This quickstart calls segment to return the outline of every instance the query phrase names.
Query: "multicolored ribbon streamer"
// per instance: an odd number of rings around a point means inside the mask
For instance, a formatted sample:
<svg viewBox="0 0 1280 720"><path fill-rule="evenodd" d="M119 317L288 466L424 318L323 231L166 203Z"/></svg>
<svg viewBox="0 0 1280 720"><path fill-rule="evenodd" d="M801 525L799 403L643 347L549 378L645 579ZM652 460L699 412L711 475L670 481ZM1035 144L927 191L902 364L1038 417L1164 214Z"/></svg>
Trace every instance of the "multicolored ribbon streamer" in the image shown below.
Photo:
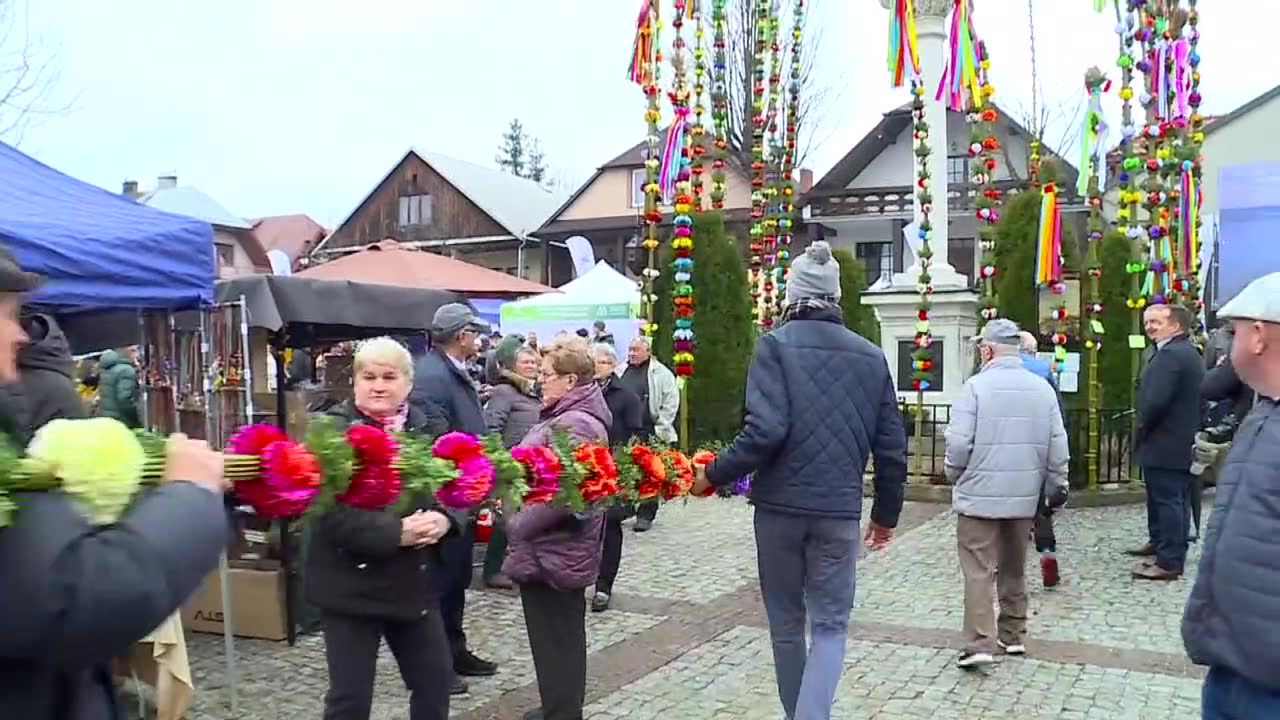
<svg viewBox="0 0 1280 720"><path fill-rule="evenodd" d="M1179 229L1182 254L1181 262L1185 273L1192 275L1199 256L1199 230L1201 222L1200 214L1201 192L1200 183L1196 180L1193 168L1184 168L1182 175L1180 205L1179 211L1180 215Z"/></svg>
<svg viewBox="0 0 1280 720"><path fill-rule="evenodd" d="M631 62L628 72L628 77L631 82L643 86L649 69L656 61L656 44L655 40L657 19L654 10L654 5L651 0L644 0L637 22Z"/></svg>
<svg viewBox="0 0 1280 720"><path fill-rule="evenodd" d="M674 119L668 131L662 155L659 182L661 197L669 199L674 195L676 181L680 172L682 151L685 146L685 134L690 109L686 106L676 108Z"/></svg>
<svg viewBox="0 0 1280 720"><path fill-rule="evenodd" d="M1095 12L1100 14L1104 11L1106 4L1106 0L1093 0L1094 10Z"/></svg>
<svg viewBox="0 0 1280 720"><path fill-rule="evenodd" d="M904 87L909 76L913 77L921 75L921 64L918 46L918 34L914 8L914 0L894 0L894 8L891 13L889 37L888 68L892 78L892 87Z"/></svg>
<svg viewBox="0 0 1280 720"><path fill-rule="evenodd" d="M979 55L980 42L973 24L970 0L955 0L950 35L950 51L936 93L936 99L945 100L947 108L956 112L964 112L970 108L981 109L983 102L978 72L981 59Z"/></svg>
<svg viewBox="0 0 1280 720"><path fill-rule="evenodd" d="M1042 188L1042 202L1039 224L1035 283L1041 287L1054 285L1062 281L1061 242L1062 220L1055 186L1051 182Z"/></svg>

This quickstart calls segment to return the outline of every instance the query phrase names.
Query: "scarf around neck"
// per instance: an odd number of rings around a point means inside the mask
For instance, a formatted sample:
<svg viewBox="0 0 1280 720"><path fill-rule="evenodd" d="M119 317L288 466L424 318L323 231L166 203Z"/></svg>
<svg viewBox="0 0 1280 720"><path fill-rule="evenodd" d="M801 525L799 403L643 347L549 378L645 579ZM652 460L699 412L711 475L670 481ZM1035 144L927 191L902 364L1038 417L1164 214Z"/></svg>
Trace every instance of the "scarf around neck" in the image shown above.
<svg viewBox="0 0 1280 720"><path fill-rule="evenodd" d="M376 425L385 431L393 433L398 432L404 432L409 412L409 405L406 403L401 405L394 414L379 417L374 415L364 414Z"/></svg>

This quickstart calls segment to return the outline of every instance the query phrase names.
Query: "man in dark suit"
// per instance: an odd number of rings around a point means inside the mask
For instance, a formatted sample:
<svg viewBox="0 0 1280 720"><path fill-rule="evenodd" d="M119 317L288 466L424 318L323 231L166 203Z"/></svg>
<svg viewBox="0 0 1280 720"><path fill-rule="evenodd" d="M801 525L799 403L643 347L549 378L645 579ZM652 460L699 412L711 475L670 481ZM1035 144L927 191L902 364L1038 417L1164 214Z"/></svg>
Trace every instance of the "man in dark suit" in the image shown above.
<svg viewBox="0 0 1280 720"><path fill-rule="evenodd" d="M1190 492L1193 480L1190 470L1195 436L1202 424L1202 407L1199 390L1204 374L1203 360L1190 337L1193 318L1189 310L1181 306L1154 305L1144 312L1144 329L1156 348L1141 377L1137 401L1137 453L1146 486L1149 543L1128 553L1143 558L1133 569L1134 578L1165 581L1178 578L1183 572L1188 541Z"/></svg>
<svg viewBox="0 0 1280 720"><path fill-rule="evenodd" d="M467 363L478 355L478 340L484 329L469 306L453 302L439 308L433 318L430 349L415 365L414 384L409 403L428 415L444 416L450 431L462 432L481 437L487 433L477 386L469 375ZM440 544L442 565L439 581L441 612L453 654L456 677L452 690L455 695L467 692L467 686L460 676L491 676L497 672L497 664L478 657L468 649L464 627L465 593L472 580L475 533L474 522L467 522L457 536L448 538Z"/></svg>

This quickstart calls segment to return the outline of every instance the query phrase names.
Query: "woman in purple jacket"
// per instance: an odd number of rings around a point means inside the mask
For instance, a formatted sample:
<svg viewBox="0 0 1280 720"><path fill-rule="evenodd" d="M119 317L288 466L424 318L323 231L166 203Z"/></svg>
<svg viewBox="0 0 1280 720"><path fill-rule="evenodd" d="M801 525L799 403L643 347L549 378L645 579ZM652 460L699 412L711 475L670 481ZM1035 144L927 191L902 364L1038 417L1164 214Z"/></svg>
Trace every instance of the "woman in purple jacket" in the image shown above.
<svg viewBox="0 0 1280 720"><path fill-rule="evenodd" d="M580 514L543 504L524 508L508 520L507 531L510 545L503 571L519 586L542 707L525 715L525 720L582 720L586 674L585 589L596 581L600 563L603 520L599 513ZM612 419L598 383L594 381L594 364L584 341L568 340L557 343L542 359L542 417L520 444L527 447L548 445L556 433L563 432L575 443L606 443Z"/></svg>

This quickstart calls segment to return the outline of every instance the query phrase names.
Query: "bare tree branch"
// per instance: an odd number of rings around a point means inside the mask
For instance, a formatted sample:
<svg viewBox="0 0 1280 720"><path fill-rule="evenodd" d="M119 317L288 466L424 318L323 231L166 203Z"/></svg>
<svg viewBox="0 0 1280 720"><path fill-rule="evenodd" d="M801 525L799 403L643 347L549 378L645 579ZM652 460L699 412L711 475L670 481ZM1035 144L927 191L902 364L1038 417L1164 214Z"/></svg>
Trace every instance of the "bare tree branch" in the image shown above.
<svg viewBox="0 0 1280 720"><path fill-rule="evenodd" d="M70 111L75 102L58 103L53 91L59 83L60 77L57 61L58 49L33 37L24 11L20 22L17 4L14 0L0 0L0 136L19 144L28 127L42 119L62 115Z"/></svg>
<svg viewBox="0 0 1280 720"><path fill-rule="evenodd" d="M1008 109L1010 114L1041 144L1042 150L1055 155L1067 162L1078 145L1078 138L1084 102L1080 98L1064 99L1052 104L1046 102L1033 113L1030 109L1019 103ZM1029 167L1029 152L1016 163L1007 146L1003 150L1005 160L1013 179L1021 179L1019 169Z"/></svg>
<svg viewBox="0 0 1280 720"><path fill-rule="evenodd" d="M727 38L726 57L727 72L728 140L732 154L745 168L751 165L751 140L755 79L754 72L757 39L763 30L756 15L756 0L730 0L726 9ZM801 66L799 87L800 108L796 118L798 130L795 164L800 167L808 155L836 130L821 121L840 94L832 85L822 81L815 71L822 35L817 26L809 23L815 0L809 0L799 59ZM778 42L783 57L782 84L790 86L790 69L795 59L793 30L794 0L783 0L777 10L780 26ZM778 109L778 122L783 125L788 120L785 106Z"/></svg>

